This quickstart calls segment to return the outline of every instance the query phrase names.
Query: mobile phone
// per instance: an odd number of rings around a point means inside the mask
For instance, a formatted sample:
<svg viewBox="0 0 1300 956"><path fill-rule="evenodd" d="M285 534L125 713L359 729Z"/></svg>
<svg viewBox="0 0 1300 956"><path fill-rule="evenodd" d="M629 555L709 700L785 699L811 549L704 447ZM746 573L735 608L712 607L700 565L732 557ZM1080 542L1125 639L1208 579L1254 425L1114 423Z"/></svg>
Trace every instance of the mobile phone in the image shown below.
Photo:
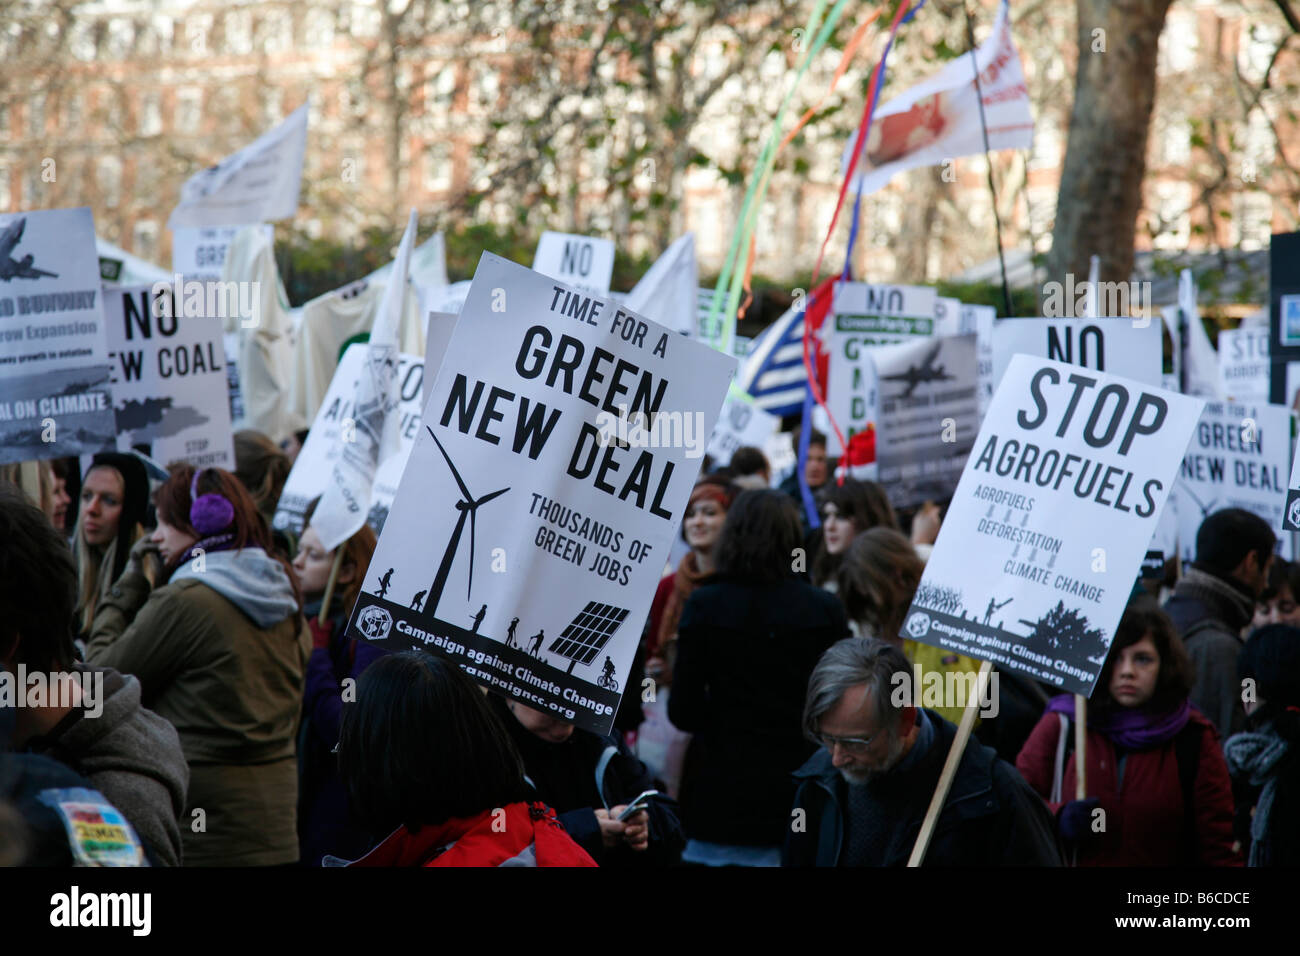
<svg viewBox="0 0 1300 956"><path fill-rule="evenodd" d="M646 808L651 798L659 795L659 791L652 789L643 792L632 801L617 818L620 821L625 821L631 816Z"/></svg>

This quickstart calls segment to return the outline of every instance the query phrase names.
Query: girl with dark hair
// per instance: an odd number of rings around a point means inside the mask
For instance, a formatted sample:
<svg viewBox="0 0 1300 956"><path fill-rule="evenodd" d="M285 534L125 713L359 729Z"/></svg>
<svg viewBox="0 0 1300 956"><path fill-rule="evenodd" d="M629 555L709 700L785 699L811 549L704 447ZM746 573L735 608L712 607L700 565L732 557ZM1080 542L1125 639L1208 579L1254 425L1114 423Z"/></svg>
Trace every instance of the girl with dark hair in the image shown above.
<svg viewBox="0 0 1300 956"><path fill-rule="evenodd" d="M1257 600L1252 628L1261 628L1271 625L1281 624L1293 627L1300 626L1300 563L1287 561L1275 556L1269 568L1266 587Z"/></svg>
<svg viewBox="0 0 1300 956"><path fill-rule="evenodd" d="M687 600L679 624L679 649L668 711L674 726L694 734L687 757L681 796L684 827L689 840L682 860L708 865L778 865L794 791L791 774L809 758L814 746L802 736L800 722L808 678L823 651L849 632L839 600L797 578L803 530L798 510L791 497L775 490L750 490L740 494L730 506L716 550L717 578L698 587Z"/></svg>
<svg viewBox="0 0 1300 956"><path fill-rule="evenodd" d="M360 856L370 845L350 815L333 751L338 741L345 694L345 680L357 681L368 666L385 653L379 645L346 636L346 628L377 543L375 531L365 524L342 545L343 555L330 608L323 626L319 619L325 591L338 549L327 551L310 523L319 499L315 499L306 510L298 554L293 563L304 596L306 617L313 636L313 648L307 667L303 725L299 740L300 790L298 821L303 864L317 867L326 853L342 856Z"/></svg>
<svg viewBox="0 0 1300 956"><path fill-rule="evenodd" d="M819 494L822 524L813 562L811 575L813 583L834 592L838 586L836 574L844 554L856 536L871 528L883 526L897 531L899 527L895 514L882 487L878 483L847 478L841 484L829 481Z"/></svg>
<svg viewBox="0 0 1300 956"><path fill-rule="evenodd" d="M553 810L539 802L531 802L519 753L479 689L457 666L422 651L404 651L377 660L359 681L357 701L345 710L338 745L339 770L354 813L363 826L382 841L352 866L596 866L589 855L564 831ZM327 866L344 863L330 857Z"/></svg>
<svg viewBox="0 0 1300 956"><path fill-rule="evenodd" d="M78 596L77 611L80 633L89 633L97 609L125 568L132 548L143 536L148 507L149 487L148 475L142 462L133 454L104 452L95 455L82 485L79 510L74 539L74 553L78 574Z"/></svg>
<svg viewBox="0 0 1300 956"><path fill-rule="evenodd" d="M1076 852L1079 865L1180 866L1241 865L1232 836L1233 799L1227 768L1214 726L1188 702L1193 670L1171 620L1148 597L1131 601L1118 627L1087 710L1086 773L1087 798L1073 801L1076 775L1071 722L1074 706L1071 694L1054 698L1016 760L1016 766L1056 815L1061 836Z"/></svg>
<svg viewBox="0 0 1300 956"><path fill-rule="evenodd" d="M699 479L692 491L682 520L681 535L690 548L675 571L661 579L651 606L646 644L646 674L656 678L663 685L670 684L681 612L687 599L700 583L711 576L715 569L715 550L729 506L739 490L724 478L711 475Z"/></svg>
<svg viewBox="0 0 1300 956"><path fill-rule="evenodd" d="M1238 671L1244 686L1251 686L1253 700L1246 703L1248 729L1229 738L1224 745L1225 758L1237 790L1237 834L1248 850L1248 866L1300 866L1300 628L1283 625L1269 625L1258 630L1246 641L1238 660Z"/></svg>
<svg viewBox="0 0 1300 956"><path fill-rule="evenodd" d="M190 769L188 803L181 827L185 865L276 865L296 862L299 854L296 830L297 776L295 745L310 638L301 618L301 601L290 566L269 553L269 533L247 491L230 472L176 464L155 495L159 528L132 549L129 563L96 614L86 656L91 663L115 668L140 679L144 704L175 725ZM155 588L140 570L146 550L159 551L165 567ZM204 827L188 825L202 813Z"/></svg>

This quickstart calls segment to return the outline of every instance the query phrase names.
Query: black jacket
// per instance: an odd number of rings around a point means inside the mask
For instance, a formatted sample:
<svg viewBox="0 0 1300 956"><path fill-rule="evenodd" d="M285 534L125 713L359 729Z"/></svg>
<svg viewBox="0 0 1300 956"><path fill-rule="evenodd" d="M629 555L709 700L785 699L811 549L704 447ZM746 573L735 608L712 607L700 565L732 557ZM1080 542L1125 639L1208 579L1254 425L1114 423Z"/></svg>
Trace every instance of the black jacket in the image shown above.
<svg viewBox="0 0 1300 956"><path fill-rule="evenodd" d="M794 789L790 774L806 760L814 747L802 734L801 722L809 675L822 654L833 643L849 634L843 608L835 595L791 578L771 588L717 578L695 590L685 604L679 626L678 654L668 706L669 719L678 729L694 733L684 766L681 796L686 835L715 843L779 847L787 828Z"/></svg>
<svg viewBox="0 0 1300 956"><path fill-rule="evenodd" d="M641 865L664 866L678 863L685 841L677 814L677 804L665 794L651 799L648 807L649 843L645 851L636 852L624 846L606 849L594 810L628 804L645 790L660 789L644 764L629 751L618 729L609 736L601 736L577 727L564 743L552 743L539 738L520 724L501 697L490 693L488 702L503 724L523 758L527 779L540 800L553 808L568 833L601 866Z"/></svg>
<svg viewBox="0 0 1300 956"><path fill-rule="evenodd" d="M972 738L967 744L923 862L926 866L1062 865L1054 820L1043 801L1029 786L1014 767L997 757L995 751ZM838 866L845 831L842 811L847 787L825 748L820 750L794 774L799 785L792 807L805 812L802 820L792 814L782 857L782 866ZM936 730L934 741L917 766L908 770L907 817L892 822L892 839L880 865L906 866L957 729L933 711L926 711Z"/></svg>

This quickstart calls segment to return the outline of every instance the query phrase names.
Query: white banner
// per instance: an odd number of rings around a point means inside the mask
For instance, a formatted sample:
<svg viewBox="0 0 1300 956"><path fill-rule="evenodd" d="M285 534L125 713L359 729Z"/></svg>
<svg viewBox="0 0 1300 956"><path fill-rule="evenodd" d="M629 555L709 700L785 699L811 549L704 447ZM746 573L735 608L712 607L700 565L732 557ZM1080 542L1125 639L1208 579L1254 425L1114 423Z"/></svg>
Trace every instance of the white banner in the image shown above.
<svg viewBox="0 0 1300 956"><path fill-rule="evenodd" d="M220 468L233 471L235 464L221 318L187 313L183 294L178 309L173 287L161 284L106 289L104 304L115 407L118 451L130 451L136 445L150 445L149 456L163 465L182 460L198 468Z"/></svg>
<svg viewBox="0 0 1300 956"><path fill-rule="evenodd" d="M1076 367L1025 355L1014 356L998 387L952 501L903 628L903 636L980 659L1087 696L1093 689L1189 440L1204 402L1108 374L1082 372Z"/></svg>
<svg viewBox="0 0 1300 956"><path fill-rule="evenodd" d="M736 361L597 297L591 296L485 252L438 374L388 522L373 559L347 633L393 648L421 647L450 659L484 686L598 733L609 731L653 595ZM626 424L641 425L644 413L653 416L648 430Z"/></svg>
<svg viewBox="0 0 1300 956"><path fill-rule="evenodd" d="M412 209L366 345L367 355L364 370L357 384L355 399L356 434L344 442L334 465L331 481L327 485L312 521L324 549L331 550L341 545L365 524L369 512L375 475L380 466L398 450L399 358L398 334L405 302L409 261L417 227L417 212Z"/></svg>
<svg viewBox="0 0 1300 956"><path fill-rule="evenodd" d="M539 238L532 269L544 275L566 283L586 292L603 296L609 292L615 256L615 243L608 239L547 231Z"/></svg>
<svg viewBox="0 0 1300 956"><path fill-rule="evenodd" d="M340 362L323 402L283 489L273 523L276 529L301 532L303 513L309 503L324 492L345 442L355 440L357 416L354 402L361 378L366 372L367 347L363 342L349 346ZM381 530L392 503L420 423L424 394L425 364L423 356L400 354L397 375L399 405L396 411L399 443L396 452L381 464L375 474L366 522L377 530Z"/></svg>
<svg viewBox="0 0 1300 956"><path fill-rule="evenodd" d="M850 282L835 284L829 321L822 326L829 354L827 403L847 442L864 429L873 417L870 372L865 355L866 347L903 342L913 337L933 335L936 325L936 293L932 287L880 285ZM829 434L827 454L839 458L843 453L834 434Z"/></svg>
<svg viewBox="0 0 1300 956"><path fill-rule="evenodd" d="M1178 518L1179 553L1184 562L1193 560L1197 530L1206 516L1226 508L1241 508L1261 516L1272 527L1281 527L1286 488L1282 481L1291 461L1292 410L1282 406L1211 402L1206 405L1183 459L1174 493ZM1291 555L1290 536L1279 536L1279 553L1289 561Z"/></svg>
<svg viewBox="0 0 1300 956"><path fill-rule="evenodd" d="M227 252L234 237L244 226L239 225L208 227L181 227L173 230L172 251L172 270L188 279L204 281L220 281ZM273 241L273 226L261 225L269 242Z"/></svg>
<svg viewBox="0 0 1300 956"><path fill-rule="evenodd" d="M181 227L231 226L293 218L297 211L308 121L308 106L304 103L280 124L244 148L191 177L182 187L180 202L167 221L173 231Z"/></svg>
<svg viewBox="0 0 1300 956"><path fill-rule="evenodd" d="M633 288L623 303L623 307L686 335L695 335L697 323L698 282L694 235L688 232L670 245Z"/></svg>
<svg viewBox="0 0 1300 956"><path fill-rule="evenodd" d="M707 446L707 453L714 461L716 466L724 466L729 463L736 450L744 446L752 446L764 451L765 456L770 454L770 447L780 427L780 418L759 408L750 400L728 393L714 427Z"/></svg>
<svg viewBox="0 0 1300 956"><path fill-rule="evenodd" d="M116 447L116 434L104 324L99 260L89 207L0 215L0 367L0 463L87 454Z"/></svg>
<svg viewBox="0 0 1300 956"><path fill-rule="evenodd" d="M969 54L953 58L938 74L908 90L876 111L850 190L871 193L881 188L897 173L919 167L950 163L952 158L1008 149L1027 149L1032 146L1033 126L1029 97L1019 56L1010 32L1007 3L1001 3L991 35L976 49L974 65ZM851 135L842 155L841 171L847 171L857 137ZM983 120L987 127L987 146L981 122L980 97L977 93L976 68L979 72L979 91L983 100Z"/></svg>

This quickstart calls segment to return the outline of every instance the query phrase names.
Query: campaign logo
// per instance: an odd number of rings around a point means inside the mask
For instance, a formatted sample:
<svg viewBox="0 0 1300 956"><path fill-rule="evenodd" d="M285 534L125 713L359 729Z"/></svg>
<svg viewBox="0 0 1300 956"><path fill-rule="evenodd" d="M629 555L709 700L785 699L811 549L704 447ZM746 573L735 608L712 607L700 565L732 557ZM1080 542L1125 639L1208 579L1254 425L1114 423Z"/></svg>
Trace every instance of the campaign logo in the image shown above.
<svg viewBox="0 0 1300 956"><path fill-rule="evenodd" d="M1287 514L1288 525L1291 529L1300 530L1300 492L1291 491L1292 500L1288 503Z"/></svg>
<svg viewBox="0 0 1300 956"><path fill-rule="evenodd" d="M56 273L34 268L34 256L28 254L17 260L11 257L11 253L22 237L26 220L24 216L0 231L0 278L6 282L14 278L22 278L35 279L45 277L58 278Z"/></svg>
<svg viewBox="0 0 1300 956"><path fill-rule="evenodd" d="M359 616L357 622L358 629L370 640L381 640L387 638L393 623L392 617L386 609L377 605L373 605L364 609Z"/></svg>
<svg viewBox="0 0 1300 956"><path fill-rule="evenodd" d="M910 616L905 625L908 634L914 639L920 639L930 632L931 620L927 614L918 611Z"/></svg>

